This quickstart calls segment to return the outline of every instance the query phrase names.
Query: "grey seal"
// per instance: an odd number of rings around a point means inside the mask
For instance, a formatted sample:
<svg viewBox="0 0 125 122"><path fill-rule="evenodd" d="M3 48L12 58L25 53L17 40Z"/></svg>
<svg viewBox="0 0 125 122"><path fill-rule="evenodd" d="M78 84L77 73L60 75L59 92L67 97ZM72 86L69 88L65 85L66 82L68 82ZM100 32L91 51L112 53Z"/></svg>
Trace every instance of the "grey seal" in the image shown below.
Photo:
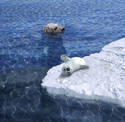
<svg viewBox="0 0 125 122"><path fill-rule="evenodd" d="M62 26L58 24L54 23L49 23L43 27L43 31L46 33L51 34L56 34L64 32L65 28Z"/></svg>

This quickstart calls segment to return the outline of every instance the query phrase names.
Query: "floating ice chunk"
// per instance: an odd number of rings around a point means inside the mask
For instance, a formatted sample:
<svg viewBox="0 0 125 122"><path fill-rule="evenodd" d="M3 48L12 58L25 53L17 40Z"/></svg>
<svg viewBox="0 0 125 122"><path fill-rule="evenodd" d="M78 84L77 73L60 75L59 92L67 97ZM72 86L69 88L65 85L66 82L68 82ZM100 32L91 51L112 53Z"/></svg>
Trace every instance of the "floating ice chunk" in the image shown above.
<svg viewBox="0 0 125 122"><path fill-rule="evenodd" d="M89 68L90 69L85 69L75 72L70 76L66 77L62 77L60 76L62 67L64 64L59 65L49 70L47 74L43 80L43 82L41 85L42 87L46 87L48 92L49 93L53 95L63 95L84 99L96 99L103 100L109 102L114 102L123 106L125 106L125 38L118 40L109 44L110 45L105 46L100 53L93 54L89 56L84 57L85 63L86 61Z"/></svg>

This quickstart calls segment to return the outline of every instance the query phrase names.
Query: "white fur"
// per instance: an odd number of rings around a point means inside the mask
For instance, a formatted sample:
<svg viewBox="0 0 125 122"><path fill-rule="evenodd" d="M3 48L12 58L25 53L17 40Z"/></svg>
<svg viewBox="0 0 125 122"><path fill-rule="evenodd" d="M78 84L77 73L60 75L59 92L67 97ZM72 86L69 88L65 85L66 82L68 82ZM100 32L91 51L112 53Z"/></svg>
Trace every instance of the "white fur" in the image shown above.
<svg viewBox="0 0 125 122"><path fill-rule="evenodd" d="M70 75L74 72L81 69L88 67L87 66L83 58L77 57L70 58L64 55L61 56L62 61L64 61L64 64L62 68L62 74L65 75Z"/></svg>
<svg viewBox="0 0 125 122"><path fill-rule="evenodd" d="M71 59L69 57L65 55L61 55L61 60L65 62L69 61Z"/></svg>

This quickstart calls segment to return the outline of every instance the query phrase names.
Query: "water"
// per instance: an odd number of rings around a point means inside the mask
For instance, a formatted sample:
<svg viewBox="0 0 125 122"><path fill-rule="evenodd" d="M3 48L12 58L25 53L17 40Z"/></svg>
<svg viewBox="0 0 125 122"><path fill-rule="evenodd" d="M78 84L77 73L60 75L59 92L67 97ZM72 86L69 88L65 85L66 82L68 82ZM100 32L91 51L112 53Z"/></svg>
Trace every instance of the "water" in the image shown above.
<svg viewBox="0 0 125 122"><path fill-rule="evenodd" d="M42 82L41 80L46 74L47 70L53 66L57 65L61 63L59 56L62 54L66 54L69 56L78 56L82 57L88 55L92 53L99 52L103 46L113 41L125 36L124 31L125 33L125 5L124 7L125 1L123 0L119 1L119 0L114 1L112 0L83 0L64 0L60 1L54 0L30 0L24 1L12 0L0 0L0 69L0 121L3 122L26 122L69 122L79 122L83 121L88 122L109 122L107 121L116 122L125 122L125 110L121 108L114 105L110 105L107 103L102 103L98 105L78 103L73 102L73 104L69 99L67 103L60 99L55 99L48 95L45 89L41 88L40 83ZM49 22L55 22L65 26L66 30L64 34L57 37L50 37L46 35L42 32L42 27Z"/></svg>

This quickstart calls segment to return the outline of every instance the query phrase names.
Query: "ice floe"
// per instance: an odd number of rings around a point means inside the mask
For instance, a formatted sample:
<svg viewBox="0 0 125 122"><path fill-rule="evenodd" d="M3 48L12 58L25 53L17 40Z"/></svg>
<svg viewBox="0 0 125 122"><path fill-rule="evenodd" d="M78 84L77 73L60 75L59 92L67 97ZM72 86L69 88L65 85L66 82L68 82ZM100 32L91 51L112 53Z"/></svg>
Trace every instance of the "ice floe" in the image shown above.
<svg viewBox="0 0 125 122"><path fill-rule="evenodd" d="M42 81L44 82L40 85L43 87L46 87L48 93L55 96L58 95L65 95L71 97L79 98L81 99L102 100L119 104L123 106L125 106L125 38L118 40L109 44L104 47L100 53L96 53L89 56L84 57L84 59L89 67L89 69L85 69L75 72L70 76L66 77L62 77L60 76L61 72L61 68L64 64L59 65L54 67L50 69L44 79Z"/></svg>

